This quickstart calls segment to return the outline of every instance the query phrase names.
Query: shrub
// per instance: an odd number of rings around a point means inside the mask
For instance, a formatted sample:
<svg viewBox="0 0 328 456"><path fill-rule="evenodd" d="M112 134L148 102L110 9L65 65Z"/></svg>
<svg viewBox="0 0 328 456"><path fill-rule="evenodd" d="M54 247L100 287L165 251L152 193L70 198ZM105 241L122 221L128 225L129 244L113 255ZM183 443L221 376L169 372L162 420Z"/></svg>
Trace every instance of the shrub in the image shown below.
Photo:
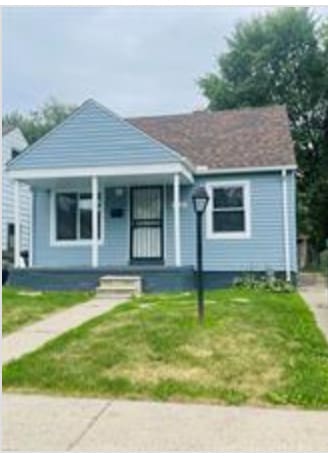
<svg viewBox="0 0 328 456"><path fill-rule="evenodd" d="M290 283L282 279L275 277L274 274L268 273L265 275L259 277L253 273L247 273L240 277L239 277L234 280L234 286L237 287L247 289L268 291L280 293L289 293L295 290L294 286Z"/></svg>

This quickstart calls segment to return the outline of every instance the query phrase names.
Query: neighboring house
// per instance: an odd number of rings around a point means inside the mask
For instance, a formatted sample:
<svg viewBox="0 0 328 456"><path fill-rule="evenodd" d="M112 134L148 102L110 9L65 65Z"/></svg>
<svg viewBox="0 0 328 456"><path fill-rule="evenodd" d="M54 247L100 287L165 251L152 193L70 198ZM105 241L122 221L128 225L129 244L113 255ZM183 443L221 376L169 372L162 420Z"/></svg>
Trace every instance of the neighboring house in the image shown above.
<svg viewBox="0 0 328 456"><path fill-rule="evenodd" d="M2 132L2 168L3 172L2 177L2 247L3 257L12 263L15 238L15 225L14 202L14 182L10 179L6 170L6 166L9 161L17 157L28 145L27 141L19 128L11 127L5 127ZM20 190L20 244L20 250L24 253L28 252L29 246L29 222L30 200L30 193L29 188L25 185L21 185Z"/></svg>
<svg viewBox="0 0 328 456"><path fill-rule="evenodd" d="M245 272L275 271L290 280L297 273L296 226L295 158L285 108L278 106L217 112L197 112L189 114L123 119L93 100L88 100L62 123L27 149L8 166L12 178L31 185L33 192L33 208L32 269L23 271L15 270L14 279L18 283L39 287L79 288L94 286L100 277L109 273L142 275L145 290L192 288L196 257L195 222L191 198L194 187L205 185L210 196L204 222L204 265L206 286L217 286L230 283L233 278Z"/></svg>

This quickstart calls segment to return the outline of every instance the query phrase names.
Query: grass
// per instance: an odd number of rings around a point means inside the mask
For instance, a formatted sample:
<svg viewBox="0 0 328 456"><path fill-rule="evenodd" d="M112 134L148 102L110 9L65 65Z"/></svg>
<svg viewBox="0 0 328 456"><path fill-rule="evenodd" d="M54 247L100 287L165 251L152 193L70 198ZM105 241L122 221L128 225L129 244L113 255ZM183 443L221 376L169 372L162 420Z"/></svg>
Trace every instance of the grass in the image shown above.
<svg viewBox="0 0 328 456"><path fill-rule="evenodd" d="M7 334L16 330L23 326L36 321L44 317L51 312L62 310L75 304L83 302L89 299L93 295L89 292L43 292L39 294L32 294L31 292L9 287L4 287L2 291L2 330L3 334Z"/></svg>
<svg viewBox="0 0 328 456"><path fill-rule="evenodd" d="M328 345L316 325L313 316L297 293L277 294L266 292L231 289L209 292L206 296L206 318L202 326L197 323L195 297L190 293L150 295L135 299L91 321L47 344L39 350L5 366L3 372L3 386L5 390L102 397L117 397L233 404L275 404L328 409Z"/></svg>

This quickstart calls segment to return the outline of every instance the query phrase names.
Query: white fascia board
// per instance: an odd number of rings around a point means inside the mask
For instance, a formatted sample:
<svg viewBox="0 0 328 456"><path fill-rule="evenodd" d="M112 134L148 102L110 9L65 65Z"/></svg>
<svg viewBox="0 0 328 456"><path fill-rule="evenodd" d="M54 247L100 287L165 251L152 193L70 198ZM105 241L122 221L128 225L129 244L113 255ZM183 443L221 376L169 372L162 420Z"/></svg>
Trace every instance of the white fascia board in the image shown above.
<svg viewBox="0 0 328 456"><path fill-rule="evenodd" d="M190 183L194 183L194 176L192 172L191 172L183 166L180 167L182 168L181 172L186 178Z"/></svg>
<svg viewBox="0 0 328 456"><path fill-rule="evenodd" d="M198 175L203 175L224 174L250 173L273 172L280 172L284 170L289 171L296 170L298 165L283 165L281 166L254 167L230 168L204 169L198 169L198 171L196 167L195 174Z"/></svg>
<svg viewBox="0 0 328 456"><path fill-rule="evenodd" d="M163 163L165 164L147 165L119 166L71 168L58 168L14 170L8 170L8 174L10 178L20 180L40 179L53 178L73 177L112 176L129 176L170 174L181 173L191 182L193 182L193 175L183 164L179 163Z"/></svg>
<svg viewBox="0 0 328 456"><path fill-rule="evenodd" d="M270 172L293 171L297 169L296 165L275 166L267 167L222 168L215 169L199 170L195 169L191 170L188 163L163 163L165 164L144 165L122 166L93 167L71 168L56 168L13 170L8 169L7 173L10 178L24 180L68 177L113 176L126 176L147 175L170 174L180 173L184 175L190 183L194 183L194 175L198 176L202 176L222 174L234 174L253 173Z"/></svg>

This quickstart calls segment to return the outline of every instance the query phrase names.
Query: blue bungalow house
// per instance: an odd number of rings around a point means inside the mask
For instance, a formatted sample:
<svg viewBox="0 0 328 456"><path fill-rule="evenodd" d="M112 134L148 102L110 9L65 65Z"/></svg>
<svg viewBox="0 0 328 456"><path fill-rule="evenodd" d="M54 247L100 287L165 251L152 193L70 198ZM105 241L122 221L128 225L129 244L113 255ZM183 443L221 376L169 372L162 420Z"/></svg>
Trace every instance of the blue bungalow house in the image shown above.
<svg viewBox="0 0 328 456"><path fill-rule="evenodd" d="M204 220L204 265L206 286L224 286L244 272L262 273L269 270L280 274L291 280L297 271L296 251L295 182L296 163L285 108L277 106L216 112L195 112L187 114L123 119L93 100L87 100L62 123L24 151L8 164L8 171L15 184L15 232L20 233L19 188L21 184L29 184L33 194L31 223L30 268L19 269L20 235L15 237L16 268L12 272L11 283L41 288L94 288L100 279L108 274L141 277L143 290L187 289L192 287L196 257L195 222L191 197L195 186L204 185L210 197Z"/></svg>

